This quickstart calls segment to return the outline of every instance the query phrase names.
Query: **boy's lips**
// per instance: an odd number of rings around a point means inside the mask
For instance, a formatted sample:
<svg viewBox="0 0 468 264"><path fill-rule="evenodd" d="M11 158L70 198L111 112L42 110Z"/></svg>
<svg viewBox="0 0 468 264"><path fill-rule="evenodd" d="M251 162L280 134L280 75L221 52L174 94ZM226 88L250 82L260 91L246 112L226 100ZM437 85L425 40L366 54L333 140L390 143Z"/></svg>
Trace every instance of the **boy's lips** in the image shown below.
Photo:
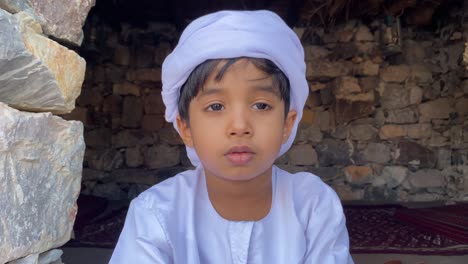
<svg viewBox="0 0 468 264"><path fill-rule="evenodd" d="M255 152L250 148L246 146L235 146L228 150L225 154L226 158L234 165L241 166L241 165L245 165L251 161L255 155Z"/></svg>

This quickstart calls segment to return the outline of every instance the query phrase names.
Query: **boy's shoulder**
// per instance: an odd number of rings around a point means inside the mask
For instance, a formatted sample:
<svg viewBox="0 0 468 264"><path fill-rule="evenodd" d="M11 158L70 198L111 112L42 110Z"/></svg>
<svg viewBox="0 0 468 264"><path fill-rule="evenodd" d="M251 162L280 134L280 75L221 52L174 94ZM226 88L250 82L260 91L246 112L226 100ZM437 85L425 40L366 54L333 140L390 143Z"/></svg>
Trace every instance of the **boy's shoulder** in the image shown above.
<svg viewBox="0 0 468 264"><path fill-rule="evenodd" d="M184 201L190 201L195 195L198 179L198 170L188 170L179 173L174 176L156 184L143 192L134 199L134 202L139 204L141 206L154 210L156 209L166 211L170 211L175 209L177 204L183 204Z"/></svg>

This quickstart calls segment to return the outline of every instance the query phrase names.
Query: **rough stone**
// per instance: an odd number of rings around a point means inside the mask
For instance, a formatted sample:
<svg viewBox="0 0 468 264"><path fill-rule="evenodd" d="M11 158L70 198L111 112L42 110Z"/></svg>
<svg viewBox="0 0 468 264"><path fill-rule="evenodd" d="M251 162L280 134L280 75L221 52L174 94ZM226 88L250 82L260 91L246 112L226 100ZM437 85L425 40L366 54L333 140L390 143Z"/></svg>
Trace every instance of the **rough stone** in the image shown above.
<svg viewBox="0 0 468 264"><path fill-rule="evenodd" d="M311 125L305 124L302 122L298 124L300 125L299 126L297 131L296 136L294 140L294 144L299 143L304 143L308 141L307 139L308 135L307 127ZM287 160L286 159L284 163L286 163Z"/></svg>
<svg viewBox="0 0 468 264"><path fill-rule="evenodd" d="M155 132L162 128L166 122L165 123L164 116L162 115L145 115L143 117L141 126L144 131L151 132Z"/></svg>
<svg viewBox="0 0 468 264"><path fill-rule="evenodd" d="M98 184L93 188L92 193L93 196L102 197L111 200L121 200L126 198L125 195L117 183L113 182L108 182L110 183Z"/></svg>
<svg viewBox="0 0 468 264"><path fill-rule="evenodd" d="M38 264L57 264L61 263L61 256L63 255L63 251L59 249L55 249L42 253L39 255Z"/></svg>
<svg viewBox="0 0 468 264"><path fill-rule="evenodd" d="M429 202L442 201L447 199L448 198L440 194L430 193L415 193L417 194L413 194L409 195L407 201L412 202Z"/></svg>
<svg viewBox="0 0 468 264"><path fill-rule="evenodd" d="M387 186L373 186L371 185L365 189L365 191L363 199L365 200L380 201L380 202L385 201L397 201L399 196L397 191L386 187Z"/></svg>
<svg viewBox="0 0 468 264"><path fill-rule="evenodd" d="M381 72L381 77L383 81L388 82L394 82L399 83L403 82L409 77L410 73L410 68L406 65L399 65L395 66L388 66L382 69Z"/></svg>
<svg viewBox="0 0 468 264"><path fill-rule="evenodd" d="M328 111L320 111L315 113L315 117L313 125L314 125L320 128L322 132L323 131L329 131L330 129L331 122L330 117L330 112Z"/></svg>
<svg viewBox="0 0 468 264"><path fill-rule="evenodd" d="M102 107L102 111L105 113L114 113L118 114L122 112L122 97L118 95L112 94L104 98Z"/></svg>
<svg viewBox="0 0 468 264"><path fill-rule="evenodd" d="M463 53L464 47L464 43L459 41L460 42L455 42L454 44L446 46L442 49L446 56L446 61L448 68L448 70L455 70L459 69L459 61L461 58Z"/></svg>
<svg viewBox="0 0 468 264"><path fill-rule="evenodd" d="M404 182L408 175L408 170L406 167L398 166L387 166L383 168L381 176L385 181L387 185L389 188L393 188L397 187Z"/></svg>
<svg viewBox="0 0 468 264"><path fill-rule="evenodd" d="M440 133L436 131L433 131L432 130L430 139L425 141L424 142L425 145L428 145L432 147L441 147L450 145L449 143L449 139Z"/></svg>
<svg viewBox="0 0 468 264"><path fill-rule="evenodd" d="M161 80L161 69L159 68L145 68L143 69L137 69L129 70L127 73L126 78L130 81L141 81L160 82Z"/></svg>
<svg viewBox="0 0 468 264"><path fill-rule="evenodd" d="M106 78L105 82L115 83L119 83L124 81L128 70L126 67L120 67L116 65L110 64L105 66L105 74Z"/></svg>
<svg viewBox="0 0 468 264"><path fill-rule="evenodd" d="M424 123L420 124L415 124L407 125L404 127L406 131L408 137L415 139L419 139L430 138L432 135L432 125L429 123Z"/></svg>
<svg viewBox="0 0 468 264"><path fill-rule="evenodd" d="M153 146L147 149L144 155L145 159L145 164L148 168L153 169L163 168L168 167L172 167L178 165L180 162L180 151L178 146L172 146L161 144L162 145Z"/></svg>
<svg viewBox="0 0 468 264"><path fill-rule="evenodd" d="M367 26L363 25L359 25L356 31L354 38L355 41L374 41L374 37Z"/></svg>
<svg viewBox="0 0 468 264"><path fill-rule="evenodd" d="M464 94L467 95L468 93L468 80L465 80L460 83L461 89L462 89Z"/></svg>
<svg viewBox="0 0 468 264"><path fill-rule="evenodd" d="M387 109L393 109L404 108L410 105L409 90L404 87L403 85L397 84L386 84L383 93L381 97L381 102L382 108Z"/></svg>
<svg viewBox="0 0 468 264"><path fill-rule="evenodd" d="M306 61L315 59L324 58L326 58L329 54L330 56L331 51L321 46L311 45L304 45L304 49Z"/></svg>
<svg viewBox="0 0 468 264"><path fill-rule="evenodd" d="M316 112L311 110L307 108L306 107L303 111L303 114L301 119L300 124L304 126L309 126L317 123L316 116Z"/></svg>
<svg viewBox="0 0 468 264"><path fill-rule="evenodd" d="M433 151L417 143L407 141L403 141L398 144L398 148L396 160L396 163L402 165L411 166L419 168L434 168L436 163L436 159L435 155Z"/></svg>
<svg viewBox="0 0 468 264"><path fill-rule="evenodd" d="M318 82L310 82L309 84L309 88L310 88L312 92L314 92L324 89L328 87L326 83Z"/></svg>
<svg viewBox="0 0 468 264"><path fill-rule="evenodd" d="M0 253L0 263L4 263L27 255L46 251L60 246L69 240L73 225L76 212L75 202L79 193L85 144L83 138L83 127L80 122L72 121L66 121L49 113L29 113L21 112L0 103L0 173Z"/></svg>
<svg viewBox="0 0 468 264"><path fill-rule="evenodd" d="M61 116L63 119L71 121L71 120L80 121L86 126L87 124L88 126L89 114L88 109L83 107L76 107L71 113L62 115Z"/></svg>
<svg viewBox="0 0 468 264"><path fill-rule="evenodd" d="M424 46L417 42L412 40L407 40L404 42L403 49L404 47L403 54L405 58L405 59L408 64L413 64L421 62L425 59L425 54L426 52Z"/></svg>
<svg viewBox="0 0 468 264"><path fill-rule="evenodd" d="M83 89L80 95L77 99L77 103L82 106L91 106L96 107L102 104L103 98L100 92L95 90L89 89Z"/></svg>
<svg viewBox="0 0 468 264"><path fill-rule="evenodd" d="M416 107L408 107L407 108L397 109L387 109L383 111L385 118L386 123L402 124L406 124L417 123L419 118L419 113Z"/></svg>
<svg viewBox="0 0 468 264"><path fill-rule="evenodd" d="M73 44L77 46L81 45L83 38L83 34L82 29L89 11L95 4L95 0L85 0L81 1L67 0L62 1L58 4L52 0L46 0L8 1L0 4L0 6L11 13L16 13L22 11L28 12L32 16L40 22L45 34L53 37Z"/></svg>
<svg viewBox="0 0 468 264"><path fill-rule="evenodd" d="M117 148L126 147L132 147L140 145L149 145L154 143L154 139L150 136L139 130L121 130L120 132L112 136L112 146Z"/></svg>
<svg viewBox="0 0 468 264"><path fill-rule="evenodd" d="M135 68L144 68L151 67L153 63L154 57L154 48L153 46L145 45L140 45L137 52L133 55L130 61L131 66Z"/></svg>
<svg viewBox="0 0 468 264"><path fill-rule="evenodd" d="M378 47L377 43L375 42L354 42L354 44L357 50L360 54L374 54L376 51Z"/></svg>
<svg viewBox="0 0 468 264"><path fill-rule="evenodd" d="M130 62L130 57L131 57L130 53L130 49L126 46L121 45L117 45L115 48L114 53L114 60L113 60L115 64L124 66L128 66Z"/></svg>
<svg viewBox="0 0 468 264"><path fill-rule="evenodd" d="M351 165L344 168L344 173L348 182L352 184L361 184L370 182L373 174L372 169L366 166L361 166Z"/></svg>
<svg viewBox="0 0 468 264"><path fill-rule="evenodd" d="M354 33L351 29L344 29L337 32L338 36L338 40L339 42L343 42L345 43L349 42L353 39Z"/></svg>
<svg viewBox="0 0 468 264"><path fill-rule="evenodd" d="M79 96L85 73L85 61L74 52L41 35L41 29L31 16L24 12L20 12L14 16L0 9L0 28L2 28L2 37L6 43L0 51L0 100L17 109L38 112L44 112L48 111L58 114L70 113L75 105L75 100Z"/></svg>
<svg viewBox="0 0 468 264"><path fill-rule="evenodd" d="M144 109L146 114L164 114L165 108L164 104L162 100L162 97L160 92L156 93L150 93L149 95L145 96L143 100L144 102Z"/></svg>
<svg viewBox="0 0 468 264"><path fill-rule="evenodd" d="M140 127L142 118L143 116L143 104L141 99L137 97L132 96L128 96L124 98L123 103L123 107L121 123L124 127L135 128Z"/></svg>
<svg viewBox="0 0 468 264"><path fill-rule="evenodd" d="M342 170L342 169L334 167L313 167L309 169L310 172L318 176L323 180L327 182L335 180L339 180L344 179L344 174Z"/></svg>
<svg viewBox="0 0 468 264"><path fill-rule="evenodd" d="M31 254L31 255L18 259L14 260L10 262L7 263L9 264L39 264L38 261L39 254Z"/></svg>
<svg viewBox="0 0 468 264"><path fill-rule="evenodd" d="M103 127L85 133L85 140L86 146L97 149L106 148L110 146L111 144L111 139L112 133L111 129Z"/></svg>
<svg viewBox="0 0 468 264"><path fill-rule="evenodd" d="M432 120L433 119L447 119L449 118L451 113L455 112L455 110L452 103L449 99L445 98L442 98L423 103L419 105L420 118L420 122L428 122Z"/></svg>
<svg viewBox="0 0 468 264"><path fill-rule="evenodd" d="M307 144L304 144L300 145L294 145L289 151L288 158L289 156L290 163L294 165L305 166L315 165L318 163L317 154L313 147L311 145Z"/></svg>
<svg viewBox="0 0 468 264"><path fill-rule="evenodd" d="M416 64L411 66L411 72L409 80L418 84L431 84L433 81L432 73L431 71L426 65L422 64Z"/></svg>
<svg viewBox="0 0 468 264"><path fill-rule="evenodd" d="M468 165L468 149L457 149L459 150L454 150L452 153L452 159L453 165L459 166Z"/></svg>
<svg viewBox="0 0 468 264"><path fill-rule="evenodd" d="M458 125L459 126L452 126L449 131L450 135L450 142L453 149L457 149L458 148L463 147L463 130L462 126Z"/></svg>
<svg viewBox="0 0 468 264"><path fill-rule="evenodd" d="M352 67L350 67L351 65L343 61L333 62L321 59L316 59L318 60L313 60L307 63L307 68L306 73L307 79L312 80L317 80L321 79L334 78L347 75L350 71Z"/></svg>
<svg viewBox="0 0 468 264"><path fill-rule="evenodd" d="M310 126L307 130L307 140L311 140L310 141L315 143L320 142L323 140L323 134L319 128L315 126Z"/></svg>
<svg viewBox="0 0 468 264"><path fill-rule="evenodd" d="M409 100L411 105L421 104L423 96L424 92L420 87L413 85L408 88L410 89L409 96Z"/></svg>
<svg viewBox="0 0 468 264"><path fill-rule="evenodd" d="M166 123L163 128L159 130L159 134L161 141L168 143L170 145L182 145L184 144L181 138L178 133L174 128L172 125L173 124Z"/></svg>
<svg viewBox="0 0 468 264"><path fill-rule="evenodd" d="M338 185L340 186L333 186L333 188L342 201L346 201L361 200L364 198L364 191L363 189L359 189L355 190L348 186Z"/></svg>
<svg viewBox="0 0 468 264"><path fill-rule="evenodd" d="M89 168L102 171L111 171L115 169L121 168L124 162L124 160L120 151L113 149L109 149L93 150L87 149L86 152L85 159L89 167Z"/></svg>
<svg viewBox="0 0 468 264"><path fill-rule="evenodd" d="M455 108L457 113L461 116L468 116L468 97L464 97L457 99L457 100L455 104Z"/></svg>
<svg viewBox="0 0 468 264"><path fill-rule="evenodd" d="M441 172L441 171L433 169L424 169L413 173L410 173L408 177L409 181L409 182L413 188L441 188L445 186L446 182L444 177Z"/></svg>
<svg viewBox="0 0 468 264"><path fill-rule="evenodd" d="M130 95L139 96L140 94L140 88L139 86L129 82L124 82L122 83L115 83L113 86L113 93L119 95Z"/></svg>
<svg viewBox="0 0 468 264"><path fill-rule="evenodd" d="M368 117L374 110L374 101L370 99L353 101L349 100L338 99L333 106L334 114L334 119L337 125L344 124L356 119L364 117Z"/></svg>
<svg viewBox="0 0 468 264"><path fill-rule="evenodd" d="M350 162L350 152L348 144L342 141L325 138L323 142L317 145L316 149L318 156L319 162L321 166L342 165L348 165Z"/></svg>
<svg viewBox="0 0 468 264"><path fill-rule="evenodd" d="M158 180L158 175L157 171L153 170L130 169L119 169L121 170L116 170L112 173L113 175L113 179L118 183L141 184L149 185L153 185L157 183L159 179Z"/></svg>
<svg viewBox="0 0 468 264"><path fill-rule="evenodd" d="M164 59L169 55L172 50L170 43L165 42L161 42L155 50L154 57L154 64L158 66L162 66Z"/></svg>
<svg viewBox="0 0 468 264"><path fill-rule="evenodd" d="M136 147L128 148L125 150L125 164L129 167L138 167L142 165L143 165L144 161L143 155L141 151L139 146Z"/></svg>
<svg viewBox="0 0 468 264"><path fill-rule="evenodd" d="M379 70L380 66L370 60L365 60L364 62L360 63L357 67L356 74L363 76L376 76L379 74Z"/></svg>
<svg viewBox="0 0 468 264"><path fill-rule="evenodd" d="M361 90L358 81L359 80L353 77L345 76L337 79L336 83L335 81L335 86L334 93L337 99L338 98L346 98L346 94L347 95L354 93L358 93L362 91Z"/></svg>
<svg viewBox="0 0 468 264"><path fill-rule="evenodd" d="M349 130L350 134L350 138L354 140L363 141L370 140L376 137L378 132L378 131L374 126L367 124L364 124L360 125L355 125L351 126Z"/></svg>
<svg viewBox="0 0 468 264"><path fill-rule="evenodd" d="M82 177L82 182L89 181L94 181L101 180L109 176L109 174L105 172L92 169L88 168L83 168Z"/></svg>
<svg viewBox="0 0 468 264"><path fill-rule="evenodd" d="M375 77L361 77L363 78L359 78L359 86L360 86L362 91L366 93L372 91L378 87L380 82L379 78Z"/></svg>
<svg viewBox="0 0 468 264"><path fill-rule="evenodd" d="M364 157L367 161L372 162L383 164L389 162L391 158L390 153L391 155L390 148L384 144L380 143L369 143L365 149L364 152Z"/></svg>
<svg viewBox="0 0 468 264"><path fill-rule="evenodd" d="M439 149L435 151L437 159L437 169L441 170L451 166L451 157L452 153L450 149L444 148L439 148Z"/></svg>
<svg viewBox="0 0 468 264"><path fill-rule="evenodd" d="M407 132L404 126L396 125L386 125L382 126L379 132L379 137L384 140L387 139L399 137L403 137L407 135Z"/></svg>

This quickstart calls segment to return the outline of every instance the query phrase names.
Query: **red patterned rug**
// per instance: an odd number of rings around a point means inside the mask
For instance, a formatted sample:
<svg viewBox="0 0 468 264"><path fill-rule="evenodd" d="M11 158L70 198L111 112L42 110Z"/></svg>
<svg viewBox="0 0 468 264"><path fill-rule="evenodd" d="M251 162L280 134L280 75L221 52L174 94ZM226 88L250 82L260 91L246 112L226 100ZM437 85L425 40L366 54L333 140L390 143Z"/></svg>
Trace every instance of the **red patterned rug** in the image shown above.
<svg viewBox="0 0 468 264"><path fill-rule="evenodd" d="M464 207L453 208L451 215L448 212L447 207L441 207L425 209L411 209L395 205L390 206L346 206L344 210L347 218L347 225L350 237L351 253L389 253L408 254L431 255L463 255L468 254L468 243L459 240L459 235L461 230L468 228L468 222L466 226L460 225L458 230L451 233L445 229L454 223L450 221L458 218L453 215L462 215L466 212ZM441 219L445 219L446 223L442 225L433 224ZM425 215L425 219L421 218L421 214Z"/></svg>
<svg viewBox="0 0 468 264"><path fill-rule="evenodd" d="M444 207L420 209L410 209L396 205L388 206L345 206L344 210L346 215L352 253L389 253L431 255L463 255L468 254L468 207ZM72 247L91 247L114 248L124 223L127 209L122 208L97 221L86 222L80 221L79 225L75 225L75 239L68 242L65 246Z"/></svg>

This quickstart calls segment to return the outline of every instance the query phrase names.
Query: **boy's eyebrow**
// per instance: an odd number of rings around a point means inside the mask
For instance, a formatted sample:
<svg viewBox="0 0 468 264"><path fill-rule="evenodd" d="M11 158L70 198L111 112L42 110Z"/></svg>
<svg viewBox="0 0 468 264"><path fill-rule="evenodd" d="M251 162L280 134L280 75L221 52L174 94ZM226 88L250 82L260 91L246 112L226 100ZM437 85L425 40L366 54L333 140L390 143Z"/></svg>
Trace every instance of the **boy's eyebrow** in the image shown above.
<svg viewBox="0 0 468 264"><path fill-rule="evenodd" d="M201 97L210 95L215 94L221 93L222 91L223 90L215 87L206 87L201 89L200 94L199 96Z"/></svg>
<svg viewBox="0 0 468 264"><path fill-rule="evenodd" d="M278 96L280 95L279 91L272 86L270 85L254 85L252 88L256 91L258 91L270 93L276 96ZM199 97L209 96L209 95L222 93L222 89L214 87L207 87L203 89L201 89Z"/></svg>
<svg viewBox="0 0 468 264"><path fill-rule="evenodd" d="M274 88L273 86L269 85L257 85L253 87L253 88L258 91L262 91L270 93L276 96L278 96L280 95L279 90Z"/></svg>

